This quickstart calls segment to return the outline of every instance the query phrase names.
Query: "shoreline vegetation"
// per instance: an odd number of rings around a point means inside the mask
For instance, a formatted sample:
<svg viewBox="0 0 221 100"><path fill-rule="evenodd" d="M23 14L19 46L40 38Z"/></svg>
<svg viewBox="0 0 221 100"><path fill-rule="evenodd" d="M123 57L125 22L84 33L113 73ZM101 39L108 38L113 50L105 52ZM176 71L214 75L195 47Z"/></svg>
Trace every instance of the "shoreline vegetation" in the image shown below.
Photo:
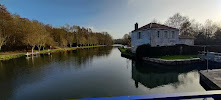
<svg viewBox="0 0 221 100"><path fill-rule="evenodd" d="M130 51L125 48L120 47L118 48L120 51L122 56L126 57L127 58L131 58L132 59L136 57L136 54L135 54L131 52L128 52Z"/></svg>
<svg viewBox="0 0 221 100"><path fill-rule="evenodd" d="M173 55L169 56L158 56L153 58L158 58L164 60L182 60L189 59L198 58L197 55ZM125 48L119 48L120 51L122 55L124 55L126 57L134 57L137 55L135 54L130 52Z"/></svg>
<svg viewBox="0 0 221 100"><path fill-rule="evenodd" d="M103 47L107 45L98 45L96 46L89 46L75 47L70 47L64 48L54 49L48 50L50 49L46 50L43 50L39 52L38 50L35 50L34 53L37 51L39 55L40 54L45 54L57 52L66 51L70 51L79 49L94 48L99 47ZM27 52L26 52L18 51L20 52L16 51L14 52L1 52L0 55L0 61L2 61L18 58L24 56L26 56ZM29 52L27 53L31 54L31 52Z"/></svg>
<svg viewBox="0 0 221 100"><path fill-rule="evenodd" d="M53 27L52 25L40 22L37 20L31 20L27 18L23 18L16 14L14 14L10 13L4 5L0 4L0 60L7 60L15 58L26 55L35 54L38 52L38 54L50 53L52 52L61 51L74 50L79 48L83 48L98 47L102 45L104 45L108 46L113 44L113 39L111 35L107 32L103 31L104 32L96 32L94 31L90 28L83 27L76 25L72 25L66 24L62 26L58 27Z"/></svg>

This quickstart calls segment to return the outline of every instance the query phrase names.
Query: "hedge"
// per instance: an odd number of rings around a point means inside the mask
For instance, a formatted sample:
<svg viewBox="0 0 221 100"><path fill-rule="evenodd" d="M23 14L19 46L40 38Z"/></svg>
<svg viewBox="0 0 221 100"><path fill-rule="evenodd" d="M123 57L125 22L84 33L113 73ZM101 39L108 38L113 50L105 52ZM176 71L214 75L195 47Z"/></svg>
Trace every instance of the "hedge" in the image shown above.
<svg viewBox="0 0 221 100"><path fill-rule="evenodd" d="M156 47L152 47L149 45L148 45L144 44L146 45L142 45L137 48L136 52L136 56L137 58L148 57L166 56L169 55L196 55L200 52L198 51L202 51L205 49L201 46L194 46L182 45L166 46Z"/></svg>

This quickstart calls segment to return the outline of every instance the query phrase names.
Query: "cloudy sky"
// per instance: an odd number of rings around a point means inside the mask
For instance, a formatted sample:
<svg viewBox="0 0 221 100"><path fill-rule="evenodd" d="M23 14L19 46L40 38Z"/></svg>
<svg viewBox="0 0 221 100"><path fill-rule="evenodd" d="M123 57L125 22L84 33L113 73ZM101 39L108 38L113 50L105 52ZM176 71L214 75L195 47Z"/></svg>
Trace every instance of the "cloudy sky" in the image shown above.
<svg viewBox="0 0 221 100"><path fill-rule="evenodd" d="M28 18L32 20L35 19L46 24L50 24L53 26L58 27L67 24L73 25L77 25L91 28L95 31L106 31L110 33L114 38L120 38L126 33L128 33L134 29L134 25L137 21L140 27L148 23L154 19L164 22L167 18L178 12L195 20L201 23L204 23L206 19L210 19L217 22L221 22L221 0L0 0L0 3L5 5L12 14L18 14L22 17Z"/></svg>

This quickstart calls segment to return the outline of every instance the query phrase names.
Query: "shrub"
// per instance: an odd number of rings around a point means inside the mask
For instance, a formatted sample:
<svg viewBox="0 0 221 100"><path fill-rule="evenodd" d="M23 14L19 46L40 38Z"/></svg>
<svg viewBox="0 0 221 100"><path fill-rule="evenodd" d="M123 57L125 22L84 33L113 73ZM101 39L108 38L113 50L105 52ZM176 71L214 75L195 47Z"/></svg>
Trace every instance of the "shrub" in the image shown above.
<svg viewBox="0 0 221 100"><path fill-rule="evenodd" d="M153 47L152 47L149 45L144 44L146 45L142 45L137 48L136 53L136 57L139 59L143 57L155 57L160 56L175 55L197 55L199 51L203 51L203 47L197 46L180 45L169 46Z"/></svg>

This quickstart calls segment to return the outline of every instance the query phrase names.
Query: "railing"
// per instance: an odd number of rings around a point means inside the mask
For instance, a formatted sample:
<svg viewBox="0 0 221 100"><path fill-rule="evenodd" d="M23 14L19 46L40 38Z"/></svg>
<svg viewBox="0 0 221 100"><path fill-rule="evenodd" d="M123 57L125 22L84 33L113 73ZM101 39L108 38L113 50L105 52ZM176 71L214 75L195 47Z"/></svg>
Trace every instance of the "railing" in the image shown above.
<svg viewBox="0 0 221 100"><path fill-rule="evenodd" d="M201 52L197 55L202 59L207 59L211 61L220 62L221 62L221 53L210 52L206 53L208 52Z"/></svg>
<svg viewBox="0 0 221 100"><path fill-rule="evenodd" d="M171 99L173 100L188 99L205 98L212 98L219 100L221 99L221 90L215 90L213 91L197 92L180 93L163 94L158 94L148 95L132 96L126 96L112 97L96 98L79 99L65 99L68 100L159 100L157 99L166 100L171 100Z"/></svg>

